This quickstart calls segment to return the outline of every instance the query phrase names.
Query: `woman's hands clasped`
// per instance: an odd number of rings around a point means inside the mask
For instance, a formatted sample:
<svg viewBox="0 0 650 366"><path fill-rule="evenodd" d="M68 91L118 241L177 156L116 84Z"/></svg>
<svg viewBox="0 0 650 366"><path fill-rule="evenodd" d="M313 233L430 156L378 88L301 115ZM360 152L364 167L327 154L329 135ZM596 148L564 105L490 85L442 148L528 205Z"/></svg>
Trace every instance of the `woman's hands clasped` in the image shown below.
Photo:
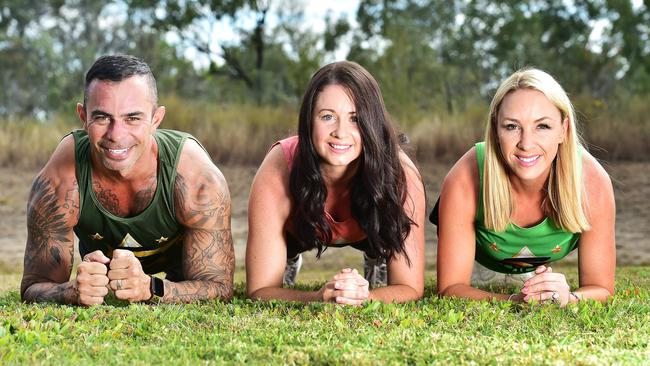
<svg viewBox="0 0 650 366"><path fill-rule="evenodd" d="M535 270L535 275L524 283L524 286L521 290L522 301L529 303L534 301L539 302L552 302L556 303L561 307L566 306L570 301L570 288L564 275L560 273L554 273L551 267L542 265Z"/></svg>
<svg viewBox="0 0 650 366"><path fill-rule="evenodd" d="M321 288L320 293L321 297L324 302L334 302L340 304L359 306L369 299L369 283L356 269L344 268Z"/></svg>

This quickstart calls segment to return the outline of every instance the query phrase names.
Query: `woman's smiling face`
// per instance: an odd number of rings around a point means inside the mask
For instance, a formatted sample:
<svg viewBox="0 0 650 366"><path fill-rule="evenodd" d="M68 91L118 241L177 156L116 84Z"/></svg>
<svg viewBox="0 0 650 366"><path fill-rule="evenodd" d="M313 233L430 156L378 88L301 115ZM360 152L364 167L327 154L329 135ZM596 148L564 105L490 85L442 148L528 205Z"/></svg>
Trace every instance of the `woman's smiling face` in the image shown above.
<svg viewBox="0 0 650 366"><path fill-rule="evenodd" d="M362 139L358 124L355 105L343 86L334 84L326 86L318 95L315 105L312 121L312 143L321 160L321 165L326 165L332 167L346 167L358 159L362 151Z"/></svg>
<svg viewBox="0 0 650 366"><path fill-rule="evenodd" d="M518 89L505 96L498 111L496 128L501 153L508 167L510 173L519 180L528 182L537 181L545 182L548 177L552 163L557 155L559 144L564 141L568 125L568 119L562 116L561 112L542 92L532 89Z"/></svg>

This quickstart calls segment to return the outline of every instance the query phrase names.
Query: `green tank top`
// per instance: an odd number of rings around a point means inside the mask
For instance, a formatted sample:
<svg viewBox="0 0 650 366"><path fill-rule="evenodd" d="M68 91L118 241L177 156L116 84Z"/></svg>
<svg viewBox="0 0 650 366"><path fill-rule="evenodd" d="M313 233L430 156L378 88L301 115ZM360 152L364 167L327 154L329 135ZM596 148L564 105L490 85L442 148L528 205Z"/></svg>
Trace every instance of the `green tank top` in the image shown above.
<svg viewBox="0 0 650 366"><path fill-rule="evenodd" d="M485 147L484 142L480 142L475 145L480 180L479 197L475 222L476 244L475 259L482 265L491 270L502 273L523 273L533 271L537 266L559 260L563 258L577 247L580 234L567 232L555 225L552 219L546 217L538 224L529 228L523 228L511 223L504 232L495 232L484 227L483 220L482 189L483 184Z"/></svg>
<svg viewBox="0 0 650 366"><path fill-rule="evenodd" d="M130 249L140 261L145 273L167 272L167 278L179 280L182 276L182 253L183 229L176 220L174 206L174 185L180 153L187 138L193 138L189 134L176 131L158 129L154 135L158 148L157 188L152 201L146 209L134 217L120 217L111 213L101 205L92 188L92 179L91 160L87 133L83 130L76 130L72 132L75 142L76 175L80 199L79 203L80 207L79 219L74 231L79 240L79 249L81 256L99 249L110 258L114 249Z"/></svg>

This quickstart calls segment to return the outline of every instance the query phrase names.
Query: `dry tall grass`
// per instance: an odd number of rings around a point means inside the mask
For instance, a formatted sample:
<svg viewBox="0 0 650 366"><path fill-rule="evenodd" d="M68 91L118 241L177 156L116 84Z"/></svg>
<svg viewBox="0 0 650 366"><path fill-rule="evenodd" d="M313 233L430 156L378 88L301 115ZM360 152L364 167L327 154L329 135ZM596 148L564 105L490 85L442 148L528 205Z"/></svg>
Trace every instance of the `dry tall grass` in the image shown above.
<svg viewBox="0 0 650 366"><path fill-rule="evenodd" d="M75 120L67 121L57 118L51 121L41 122L27 119L9 120L0 120L0 166L6 167L11 166L34 168L39 167L45 164L52 153L63 136L73 129L82 126L77 123L75 127Z"/></svg>
<svg viewBox="0 0 650 366"><path fill-rule="evenodd" d="M297 107L271 107L244 105L223 105L181 100L175 96L161 100L168 110L162 127L190 132L200 140L217 163L242 164L259 164L271 144L278 139L295 133L297 126ZM590 149L597 157L607 160L640 160L647 161L650 157L650 103L640 97L630 99L615 111L609 108L601 101L578 96L574 101L579 112L582 133ZM435 159L455 160L483 137L484 124L488 107L486 103L476 103L464 112L450 115L438 112L421 113L419 119L408 121L396 121L399 130L407 134L411 142L411 147L420 161L431 161ZM62 137L70 130L81 127L75 116L65 116L46 122L30 120L0 120L0 166L11 166L36 168L44 164Z"/></svg>
<svg viewBox="0 0 650 366"><path fill-rule="evenodd" d="M203 102L187 102L178 98L168 98L162 101L166 107L166 116L162 127L184 131L191 133L203 144L215 161L220 162L247 164L259 164L271 145L271 144L281 138L294 134L297 129L297 110L290 107L272 107L245 105L229 105L207 104Z"/></svg>
<svg viewBox="0 0 650 366"><path fill-rule="evenodd" d="M614 108L609 106L601 100L583 97L574 98L579 119L582 124L582 135L590 151L598 158L611 161L621 160L645 161L650 160L650 104L647 96L633 96Z"/></svg>

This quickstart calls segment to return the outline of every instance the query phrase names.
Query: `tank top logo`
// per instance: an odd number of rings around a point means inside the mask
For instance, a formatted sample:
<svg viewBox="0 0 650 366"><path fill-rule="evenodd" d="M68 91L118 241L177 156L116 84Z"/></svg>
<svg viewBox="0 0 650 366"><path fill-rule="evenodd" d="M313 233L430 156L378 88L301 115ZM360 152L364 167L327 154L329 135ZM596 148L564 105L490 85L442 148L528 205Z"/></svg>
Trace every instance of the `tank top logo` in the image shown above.
<svg viewBox="0 0 650 366"><path fill-rule="evenodd" d="M128 232L125 237L123 239L118 247L123 248L142 248L142 245L135 240Z"/></svg>
<svg viewBox="0 0 650 366"><path fill-rule="evenodd" d="M517 268L528 268L540 266L548 263L551 257L545 256L537 256L525 245L519 252L512 257L503 259L500 262L503 264L511 266Z"/></svg>

